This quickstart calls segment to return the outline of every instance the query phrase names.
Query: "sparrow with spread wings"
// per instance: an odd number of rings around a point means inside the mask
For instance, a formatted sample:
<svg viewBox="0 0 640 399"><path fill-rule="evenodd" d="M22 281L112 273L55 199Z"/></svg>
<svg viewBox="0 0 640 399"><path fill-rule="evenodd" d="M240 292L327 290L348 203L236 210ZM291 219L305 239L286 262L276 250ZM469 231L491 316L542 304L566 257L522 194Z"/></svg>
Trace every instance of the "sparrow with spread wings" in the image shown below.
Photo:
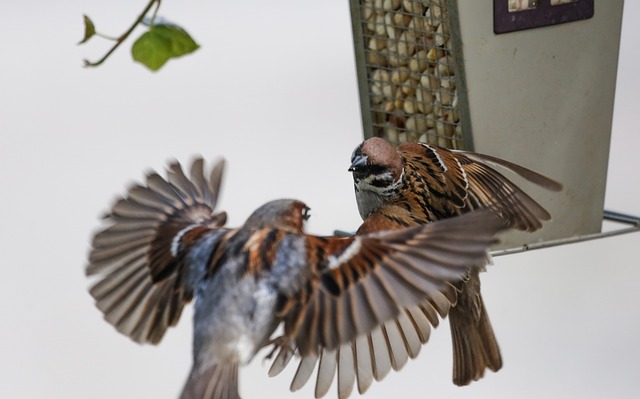
<svg viewBox="0 0 640 399"><path fill-rule="evenodd" d="M486 209L498 216L511 228L532 232L542 227L542 222L550 219L550 213L491 165L497 165L512 171L529 181L551 191L562 190L560 184L538 173L499 158L470 152L451 150L433 145L414 142L402 144L395 148L384 139L375 137L365 140L353 152L349 169L353 176L358 209L363 221L355 236L361 236L379 231L410 228ZM404 308L399 317L379 326L376 330L332 351L323 350L320 356L302 356L291 386L292 391L301 388L312 375L314 366L318 363L315 392L317 397L323 396L329 389L337 369L338 381L338 397L343 398L349 396L356 381L359 393L364 393L374 380L382 380L391 369L399 370L409 359L417 356L422 344L429 340L431 326L437 326L440 318L449 317L453 348L453 382L457 385L466 385L481 378L487 368L497 372L502 366L502 357L481 295L479 273L482 268L474 268L466 279L455 285L460 292L454 304L434 308L428 301ZM269 374L277 376L287 365L294 354L283 349L278 352Z"/></svg>
<svg viewBox="0 0 640 399"><path fill-rule="evenodd" d="M303 358L315 357L326 350L330 352L396 319L408 320L406 309L422 304L440 310L455 304L459 285L470 273L483 268L488 258L488 249L495 241L495 234L505 228L504 223L490 212L479 212L426 225L386 232L374 232L351 237L322 237L304 233L304 222L309 216L309 208L300 201L289 199L271 201L254 211L242 227L225 228L226 214L215 210L224 167L222 160L214 166L209 176L205 177L203 159L193 161L188 178L177 162L169 164L166 179L154 172L148 174L144 184L135 184L113 205L93 239L86 272L94 281L90 291L105 319L120 332L138 343L158 344L169 327L178 322L184 306L195 298L193 349L193 366L181 395L182 399L239 398L238 369L252 360L259 350L277 341L272 335L279 325L283 325L283 341L293 343Z"/></svg>

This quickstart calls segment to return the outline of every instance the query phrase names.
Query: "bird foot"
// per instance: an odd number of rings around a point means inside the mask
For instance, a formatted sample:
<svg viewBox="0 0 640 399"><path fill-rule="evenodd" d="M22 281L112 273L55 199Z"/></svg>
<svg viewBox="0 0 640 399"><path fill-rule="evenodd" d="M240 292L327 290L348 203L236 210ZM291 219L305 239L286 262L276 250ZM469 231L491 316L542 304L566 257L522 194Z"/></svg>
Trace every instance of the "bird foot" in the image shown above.
<svg viewBox="0 0 640 399"><path fill-rule="evenodd" d="M284 336L278 336L268 341L264 346L265 347L272 345L274 346L269 353L264 357L263 361L271 360L277 352L285 351L290 353L294 353L295 351L292 346L290 341Z"/></svg>

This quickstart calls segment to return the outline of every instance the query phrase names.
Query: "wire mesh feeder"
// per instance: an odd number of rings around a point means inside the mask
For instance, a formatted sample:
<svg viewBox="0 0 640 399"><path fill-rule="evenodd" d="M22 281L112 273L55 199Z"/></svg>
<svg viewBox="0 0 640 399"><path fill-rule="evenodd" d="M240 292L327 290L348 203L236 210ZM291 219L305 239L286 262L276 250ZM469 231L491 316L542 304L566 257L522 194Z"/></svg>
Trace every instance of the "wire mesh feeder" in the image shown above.
<svg viewBox="0 0 640 399"><path fill-rule="evenodd" d="M419 1L409 0L351 0L351 8L363 119L365 131L384 138L396 145L408 141L420 141L457 149L464 149L458 102L456 66L449 33L450 23L446 0Z"/></svg>
<svg viewBox="0 0 640 399"><path fill-rule="evenodd" d="M564 183L563 193L551 193L514 176L514 181L548 210L554 218L535 233L512 232L505 236L501 248L510 253L640 230L639 218L623 215L631 226L618 231L602 233L603 217L609 218L603 209L623 0L596 3L592 0L494 0L490 2L454 0L350 0L354 45L364 137L376 136L385 138L394 145L409 141L417 141L494 155L536 170ZM584 175L589 175L590 184L585 184Z"/></svg>

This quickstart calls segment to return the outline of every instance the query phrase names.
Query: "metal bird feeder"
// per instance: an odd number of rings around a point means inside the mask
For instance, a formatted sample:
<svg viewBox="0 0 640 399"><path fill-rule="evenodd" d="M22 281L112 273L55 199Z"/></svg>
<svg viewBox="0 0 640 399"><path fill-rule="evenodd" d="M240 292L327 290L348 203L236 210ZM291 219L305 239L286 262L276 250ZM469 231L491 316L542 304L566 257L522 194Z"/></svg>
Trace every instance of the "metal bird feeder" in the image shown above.
<svg viewBox="0 0 640 399"><path fill-rule="evenodd" d="M622 16L623 0L508 0L480 1L452 0L350 0L362 119L365 137L380 136L395 144L407 141L418 141L494 155L538 171L564 184L563 192L551 193L532 185L516 176L508 175L551 213L553 220L535 234L515 232L505 236L503 247L511 252L610 235L601 232ZM631 224L630 231L640 229L639 219L625 216L613 218Z"/></svg>

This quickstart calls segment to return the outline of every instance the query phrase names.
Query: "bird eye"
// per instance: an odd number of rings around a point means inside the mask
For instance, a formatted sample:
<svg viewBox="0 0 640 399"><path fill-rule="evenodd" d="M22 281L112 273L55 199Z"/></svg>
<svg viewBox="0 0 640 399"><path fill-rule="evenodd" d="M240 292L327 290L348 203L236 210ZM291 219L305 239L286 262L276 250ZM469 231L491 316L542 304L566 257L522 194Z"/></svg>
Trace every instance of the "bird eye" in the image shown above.
<svg viewBox="0 0 640 399"><path fill-rule="evenodd" d="M310 214L310 208L305 206L302 211L302 216L305 221L309 219L311 215Z"/></svg>
<svg viewBox="0 0 640 399"><path fill-rule="evenodd" d="M349 170L357 174L364 175L378 175L383 174L389 170L386 167L381 165L368 165L364 165L356 166L352 166Z"/></svg>

